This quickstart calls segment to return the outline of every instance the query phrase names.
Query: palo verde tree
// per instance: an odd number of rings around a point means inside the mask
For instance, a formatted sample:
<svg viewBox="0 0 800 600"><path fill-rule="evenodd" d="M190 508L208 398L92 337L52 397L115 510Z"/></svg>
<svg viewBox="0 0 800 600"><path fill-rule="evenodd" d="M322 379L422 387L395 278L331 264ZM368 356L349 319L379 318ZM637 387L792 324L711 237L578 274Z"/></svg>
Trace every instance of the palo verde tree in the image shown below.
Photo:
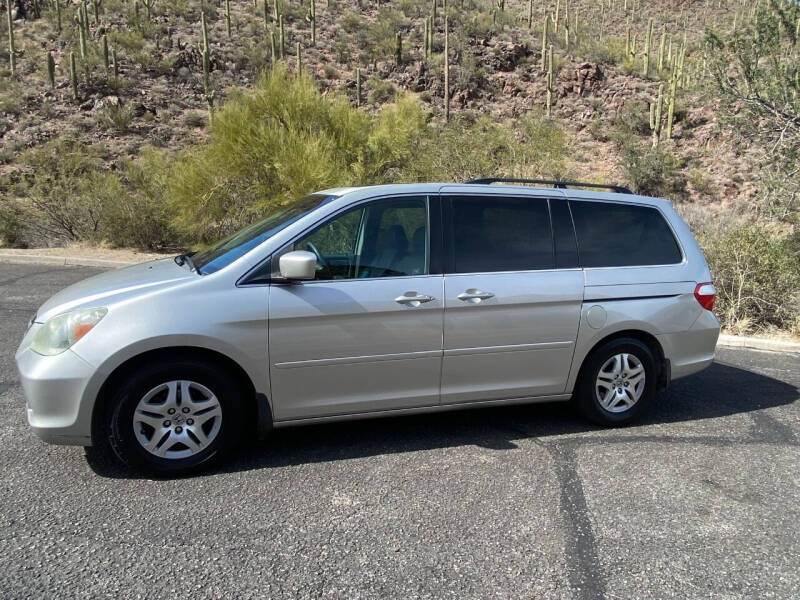
<svg viewBox="0 0 800 600"><path fill-rule="evenodd" d="M742 140L758 142L766 151L769 158L763 167L763 211L768 216L797 223L800 206L800 40L797 33L800 28L800 4L789 0L769 0L757 4L752 17L728 32L708 31L705 37L706 57L715 87L723 102L723 119Z"/></svg>

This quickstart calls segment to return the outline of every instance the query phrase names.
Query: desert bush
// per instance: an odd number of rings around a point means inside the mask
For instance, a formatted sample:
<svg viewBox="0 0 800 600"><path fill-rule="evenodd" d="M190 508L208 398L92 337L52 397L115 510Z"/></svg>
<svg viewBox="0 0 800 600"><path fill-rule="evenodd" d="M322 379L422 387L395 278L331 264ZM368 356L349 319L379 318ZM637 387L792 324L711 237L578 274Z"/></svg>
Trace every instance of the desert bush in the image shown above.
<svg viewBox="0 0 800 600"><path fill-rule="evenodd" d="M102 228L102 234L105 241L113 245L153 250L169 249L179 247L181 240L171 226L166 195L169 173L168 162L163 155L151 149L145 149L135 161L126 163L121 170L121 176L126 186L126 194L124 201L114 203L106 207Z"/></svg>
<svg viewBox="0 0 800 600"><path fill-rule="evenodd" d="M772 327L789 329L800 324L800 237L796 234L777 233L772 229L762 224L741 224L722 231L711 231L700 233L698 239L707 257L717 291L717 302L715 310L725 328L738 333L746 333Z"/></svg>
<svg viewBox="0 0 800 600"><path fill-rule="evenodd" d="M111 131L121 134L128 132L133 119L133 113L130 107L126 105L118 104L114 105L108 104L95 112L95 119L99 125Z"/></svg>
<svg viewBox="0 0 800 600"><path fill-rule="evenodd" d="M748 149L755 143L765 149L769 157L762 168L762 216L789 222L796 222L800 205L800 180L798 168L800 161L800 44L798 26L800 22L800 4L791 0L770 0L754 6L752 15L742 19L739 28L707 31L705 38L705 55L715 90L721 100L720 121L731 129Z"/></svg>
<svg viewBox="0 0 800 600"><path fill-rule="evenodd" d="M20 243L22 235L22 226L17 212L10 207L6 206L0 206L0 247L12 247L16 246Z"/></svg>
<svg viewBox="0 0 800 600"><path fill-rule="evenodd" d="M373 78L369 80L368 89L368 101L373 104L380 104L385 103L393 99L397 91L393 83L390 81L377 78Z"/></svg>
<svg viewBox="0 0 800 600"><path fill-rule="evenodd" d="M646 144L642 145L635 140L627 140L620 146L621 158L621 165L626 175L626 179L632 190L638 194L660 197L676 200L684 198L686 194L686 179L681 167L680 160L674 155L660 146L653 148Z"/></svg>
<svg viewBox="0 0 800 600"><path fill-rule="evenodd" d="M202 243L224 236L269 210L289 203L312 190L353 182L353 169L368 135L370 121L341 98L320 95L308 76L290 77L283 66L278 66L260 79L249 92L232 91L228 101L214 114L208 143L204 147L188 149L173 165L168 184L170 206L177 229L185 235Z"/></svg>
<svg viewBox="0 0 800 600"><path fill-rule="evenodd" d="M356 177L362 183L376 183L388 181L417 180L421 175L415 167L420 160L420 149L426 141L428 132L427 117L416 100L409 97L400 97L396 103L383 106L377 118L372 125L368 138L355 170Z"/></svg>
<svg viewBox="0 0 800 600"><path fill-rule="evenodd" d="M25 226L35 235L56 240L103 242L103 226L109 207L121 201L125 196L124 186L114 174L105 170L99 152L94 148L61 139L57 139L23 153L17 161L26 171L20 186L22 193L18 206L26 215Z"/></svg>

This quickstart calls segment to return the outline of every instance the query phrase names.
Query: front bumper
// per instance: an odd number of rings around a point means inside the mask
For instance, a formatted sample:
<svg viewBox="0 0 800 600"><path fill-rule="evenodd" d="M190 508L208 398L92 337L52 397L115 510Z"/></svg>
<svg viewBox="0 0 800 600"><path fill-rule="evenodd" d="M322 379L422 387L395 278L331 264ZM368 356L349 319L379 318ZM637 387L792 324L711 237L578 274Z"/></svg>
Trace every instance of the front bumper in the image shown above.
<svg viewBox="0 0 800 600"><path fill-rule="evenodd" d="M40 438L47 442L56 444L91 445L91 406L86 405L83 398L94 397L88 393L92 378L97 370L70 350L55 356L43 356L32 351L29 347L22 346L16 356L16 360L22 386L27 402L27 418L31 427Z"/></svg>

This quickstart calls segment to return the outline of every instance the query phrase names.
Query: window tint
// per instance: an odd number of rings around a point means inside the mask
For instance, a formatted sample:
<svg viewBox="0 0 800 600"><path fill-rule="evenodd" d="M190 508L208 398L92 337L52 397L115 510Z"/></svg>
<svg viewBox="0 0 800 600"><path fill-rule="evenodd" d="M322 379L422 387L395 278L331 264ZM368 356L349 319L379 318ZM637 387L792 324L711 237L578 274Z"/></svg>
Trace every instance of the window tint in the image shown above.
<svg viewBox="0 0 800 600"><path fill-rule="evenodd" d="M553 267L553 251L552 238L547 199L492 196L451 197L451 228L452 272L459 273L549 269Z"/></svg>
<svg viewBox="0 0 800 600"><path fill-rule="evenodd" d="M427 202L425 198L416 197L382 201L377 201L348 211L331 219L295 243L293 249L310 251L317 255L317 279L340 279L419 275L427 273L428 255L428 219Z"/></svg>
<svg viewBox="0 0 800 600"><path fill-rule="evenodd" d="M551 218L553 223L555 252L555 263L556 268L574 268L579 266L578 259L577 247L572 220L567 202L564 200L550 199Z"/></svg>
<svg viewBox="0 0 800 600"><path fill-rule="evenodd" d="M650 207L610 203L582 201L569 201L577 235L581 266L586 267L604 267L672 264L681 262L681 254L677 243L665 220L657 209Z"/></svg>

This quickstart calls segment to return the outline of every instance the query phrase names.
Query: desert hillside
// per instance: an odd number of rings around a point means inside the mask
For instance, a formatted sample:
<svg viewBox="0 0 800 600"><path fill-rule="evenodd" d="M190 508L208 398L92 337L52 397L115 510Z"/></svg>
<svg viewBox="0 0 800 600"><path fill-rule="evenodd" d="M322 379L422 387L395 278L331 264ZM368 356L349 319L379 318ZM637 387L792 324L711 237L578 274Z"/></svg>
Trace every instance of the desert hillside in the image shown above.
<svg viewBox="0 0 800 600"><path fill-rule="evenodd" d="M0 38L0 245L49 246L74 242L168 250L205 245L307 191L332 185L507 175L626 184L639 193L672 198L701 240L720 286L721 313L729 329L741 331L775 328L798 331L800 275L797 224L800 166L800 7L791 0L728 1L552 0L403 0L396 2L336 0L10 0Z"/></svg>

